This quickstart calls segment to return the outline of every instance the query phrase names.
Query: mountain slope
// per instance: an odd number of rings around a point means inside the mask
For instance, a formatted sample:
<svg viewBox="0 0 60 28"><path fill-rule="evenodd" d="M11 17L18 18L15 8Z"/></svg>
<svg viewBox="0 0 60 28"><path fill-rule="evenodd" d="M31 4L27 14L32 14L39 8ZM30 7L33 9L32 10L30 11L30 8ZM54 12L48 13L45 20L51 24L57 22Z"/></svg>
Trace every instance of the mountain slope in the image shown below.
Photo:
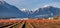
<svg viewBox="0 0 60 28"><path fill-rule="evenodd" d="M42 8L40 8L33 12L34 11L31 11L24 9L22 11L20 10L16 7L9 4L4 1L2 1L4 2L0 1L0 18L13 18L11 17L16 18L46 18L56 16L60 16L60 8L58 8L50 6Z"/></svg>
<svg viewBox="0 0 60 28"><path fill-rule="evenodd" d="M0 1L1 2L0 7L0 17L22 17L23 14L22 11L20 11L17 7L10 5L4 1L4 4Z"/></svg>
<svg viewBox="0 0 60 28"><path fill-rule="evenodd" d="M49 6L48 7L40 8L34 12L32 17L36 17L40 18L40 17L44 18L48 17L59 16L60 14L60 9L55 7Z"/></svg>

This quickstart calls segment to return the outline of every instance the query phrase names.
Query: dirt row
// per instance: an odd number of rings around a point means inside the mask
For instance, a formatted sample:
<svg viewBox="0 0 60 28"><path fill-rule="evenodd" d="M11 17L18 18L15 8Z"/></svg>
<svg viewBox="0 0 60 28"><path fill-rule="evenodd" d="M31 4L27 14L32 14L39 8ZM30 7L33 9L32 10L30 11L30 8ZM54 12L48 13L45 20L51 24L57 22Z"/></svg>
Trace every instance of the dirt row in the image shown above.
<svg viewBox="0 0 60 28"><path fill-rule="evenodd" d="M0 28L60 28L60 21L58 20L21 20L23 21L11 22L0 22Z"/></svg>

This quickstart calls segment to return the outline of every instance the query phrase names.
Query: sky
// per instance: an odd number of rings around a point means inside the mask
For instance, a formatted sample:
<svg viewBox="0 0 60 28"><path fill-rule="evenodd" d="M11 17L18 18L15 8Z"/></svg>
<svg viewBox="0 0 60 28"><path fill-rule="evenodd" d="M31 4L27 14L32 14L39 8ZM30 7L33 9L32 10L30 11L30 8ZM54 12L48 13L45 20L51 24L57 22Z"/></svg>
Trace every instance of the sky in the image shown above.
<svg viewBox="0 0 60 28"><path fill-rule="evenodd" d="M25 8L29 9L30 10L36 9L37 8L44 7L46 5L47 6L48 5L58 7L60 8L60 0L5 0L6 2L10 4L15 6L20 9Z"/></svg>

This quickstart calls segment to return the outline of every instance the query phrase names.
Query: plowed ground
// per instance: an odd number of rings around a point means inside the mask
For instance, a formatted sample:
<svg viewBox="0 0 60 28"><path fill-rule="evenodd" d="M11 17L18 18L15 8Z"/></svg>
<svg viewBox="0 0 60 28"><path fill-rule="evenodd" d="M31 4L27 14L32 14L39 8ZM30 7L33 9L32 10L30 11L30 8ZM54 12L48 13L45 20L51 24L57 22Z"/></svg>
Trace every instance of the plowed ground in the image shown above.
<svg viewBox="0 0 60 28"><path fill-rule="evenodd" d="M0 20L0 28L60 28L60 20Z"/></svg>

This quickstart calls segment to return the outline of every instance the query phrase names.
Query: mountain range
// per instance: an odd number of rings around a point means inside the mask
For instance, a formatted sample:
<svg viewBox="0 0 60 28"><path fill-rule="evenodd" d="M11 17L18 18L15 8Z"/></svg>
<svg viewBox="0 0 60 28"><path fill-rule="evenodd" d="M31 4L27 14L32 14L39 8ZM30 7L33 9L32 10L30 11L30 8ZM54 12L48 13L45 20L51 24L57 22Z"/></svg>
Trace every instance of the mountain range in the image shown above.
<svg viewBox="0 0 60 28"><path fill-rule="evenodd" d="M43 7L45 8L40 8L33 12L34 11L25 10L25 9L21 11L22 10L20 10L16 7L5 2L6 1L1 2L0 0L1 5L0 3L0 18L47 18L55 16L60 16L60 8L55 7L51 6Z"/></svg>

